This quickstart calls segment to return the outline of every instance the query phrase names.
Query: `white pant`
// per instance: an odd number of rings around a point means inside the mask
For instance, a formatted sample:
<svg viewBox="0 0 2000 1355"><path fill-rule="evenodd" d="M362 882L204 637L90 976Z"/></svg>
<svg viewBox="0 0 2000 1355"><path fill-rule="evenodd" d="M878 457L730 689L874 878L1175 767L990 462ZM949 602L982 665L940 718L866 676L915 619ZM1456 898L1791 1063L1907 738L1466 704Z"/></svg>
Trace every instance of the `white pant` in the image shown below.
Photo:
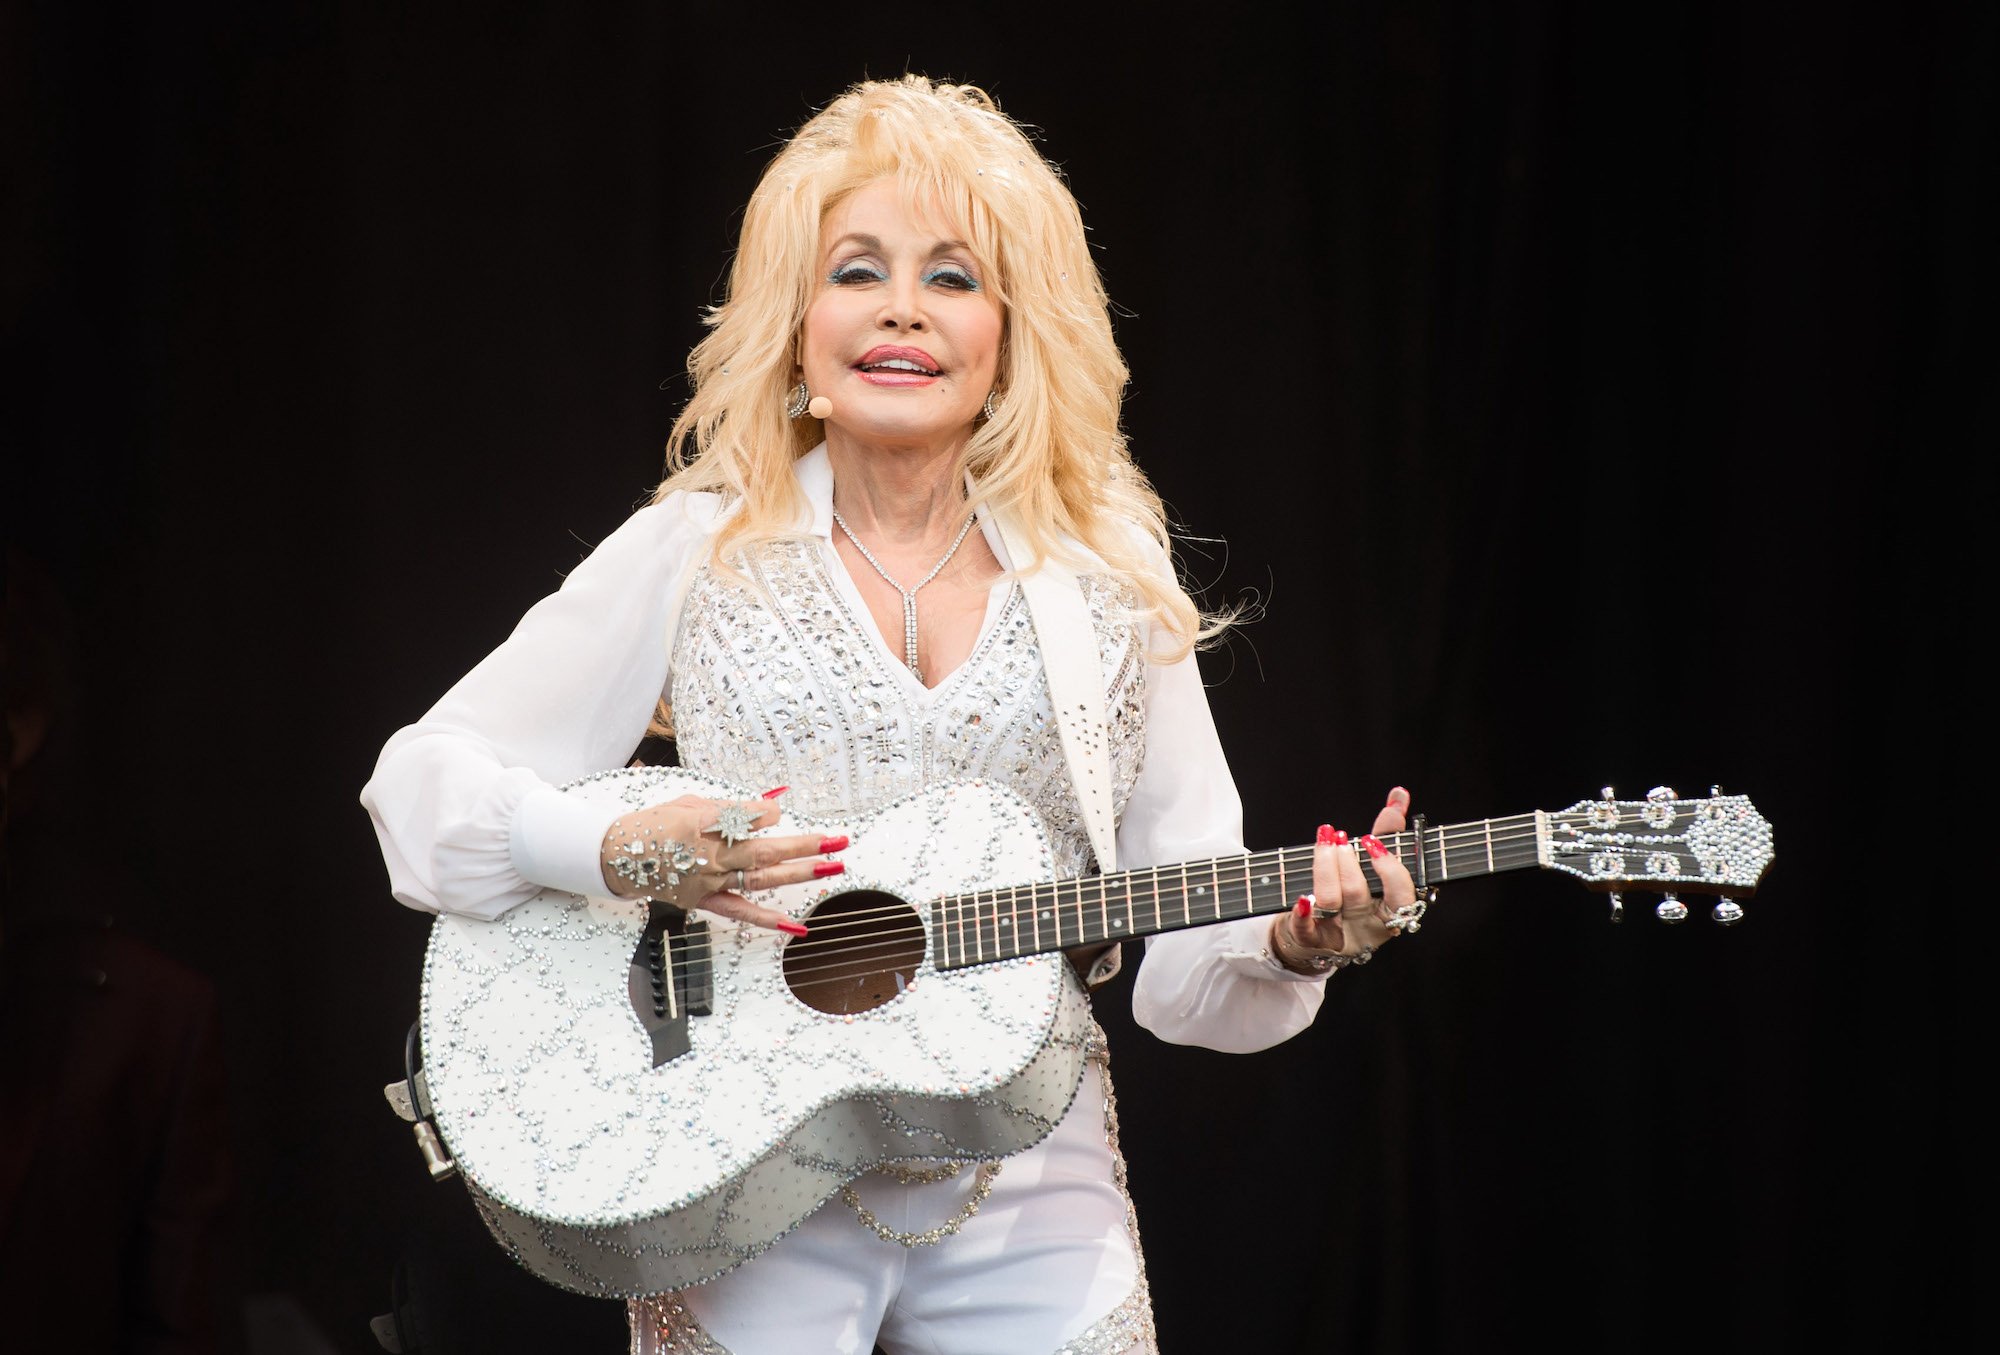
<svg viewBox="0 0 2000 1355"><path fill-rule="evenodd" d="M868 1355L876 1342L893 1355L1113 1355L1156 1351L1149 1300L1101 1061L1093 1059L1068 1114L1045 1142L1005 1160L977 1214L939 1244L912 1248L878 1238L836 1197L763 1255L706 1284L630 1305L633 1355ZM974 1187L970 1168L950 1180L912 1186L872 1173L856 1184L862 1202L888 1228L915 1234L935 1227L959 1211Z"/></svg>

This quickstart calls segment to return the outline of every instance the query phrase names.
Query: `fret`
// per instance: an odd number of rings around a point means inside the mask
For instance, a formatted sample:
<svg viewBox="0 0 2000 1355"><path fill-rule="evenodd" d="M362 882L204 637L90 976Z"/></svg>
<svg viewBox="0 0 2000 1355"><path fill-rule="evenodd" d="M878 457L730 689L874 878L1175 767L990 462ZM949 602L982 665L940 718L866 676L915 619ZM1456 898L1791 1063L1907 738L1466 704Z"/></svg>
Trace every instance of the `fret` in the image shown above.
<svg viewBox="0 0 2000 1355"><path fill-rule="evenodd" d="M1159 870L1155 866L1150 872L1152 907L1152 930L1158 930L1164 926L1161 912Z"/></svg>
<svg viewBox="0 0 2000 1355"><path fill-rule="evenodd" d="M1180 898L1182 914L1182 923L1183 927L1192 925L1191 906L1191 889L1188 877L1187 864L1184 860L1179 866L1180 878Z"/></svg>
<svg viewBox="0 0 2000 1355"><path fill-rule="evenodd" d="M1066 944L1078 945L1083 943L1085 935L1085 925L1084 910L1085 904L1083 887L1080 880L1071 882L1075 900L1073 910L1075 929L1074 939Z"/></svg>
<svg viewBox="0 0 2000 1355"><path fill-rule="evenodd" d="M1495 872L1492 838L1492 820L1488 818L1482 822L1484 833L1485 859L1487 873L1491 874Z"/></svg>

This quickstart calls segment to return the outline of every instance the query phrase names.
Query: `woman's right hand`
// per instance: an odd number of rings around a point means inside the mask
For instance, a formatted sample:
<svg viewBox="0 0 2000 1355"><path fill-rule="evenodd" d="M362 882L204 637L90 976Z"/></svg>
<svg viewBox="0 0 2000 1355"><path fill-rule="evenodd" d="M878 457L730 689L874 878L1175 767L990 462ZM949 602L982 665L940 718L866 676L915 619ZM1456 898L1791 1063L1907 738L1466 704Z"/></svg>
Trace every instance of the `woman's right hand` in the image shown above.
<svg viewBox="0 0 2000 1355"><path fill-rule="evenodd" d="M841 874L845 866L827 858L848 846L848 837L813 834L745 837L728 843L719 832L725 810L739 811L753 831L775 825L780 812L773 791L767 797L743 801L719 800L689 795L622 815L606 834L599 856L606 888L617 898L652 898L689 910L699 908L747 923L803 936L806 928L781 911L753 903L743 893Z"/></svg>

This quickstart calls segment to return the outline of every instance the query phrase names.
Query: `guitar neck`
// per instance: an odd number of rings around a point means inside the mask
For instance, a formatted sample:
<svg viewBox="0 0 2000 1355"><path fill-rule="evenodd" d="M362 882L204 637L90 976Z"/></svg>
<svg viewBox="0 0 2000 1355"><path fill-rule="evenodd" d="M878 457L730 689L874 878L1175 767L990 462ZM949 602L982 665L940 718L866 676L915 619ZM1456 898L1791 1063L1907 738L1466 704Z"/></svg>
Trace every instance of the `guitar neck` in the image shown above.
<svg viewBox="0 0 2000 1355"><path fill-rule="evenodd" d="M1313 849L1310 845L944 897L932 906L937 968L946 970L1284 911L1312 889ZM1446 826L1416 828L1381 839L1415 878L1431 884L1540 866L1541 815L1531 813ZM1359 865L1373 895L1382 891L1372 859L1361 852Z"/></svg>

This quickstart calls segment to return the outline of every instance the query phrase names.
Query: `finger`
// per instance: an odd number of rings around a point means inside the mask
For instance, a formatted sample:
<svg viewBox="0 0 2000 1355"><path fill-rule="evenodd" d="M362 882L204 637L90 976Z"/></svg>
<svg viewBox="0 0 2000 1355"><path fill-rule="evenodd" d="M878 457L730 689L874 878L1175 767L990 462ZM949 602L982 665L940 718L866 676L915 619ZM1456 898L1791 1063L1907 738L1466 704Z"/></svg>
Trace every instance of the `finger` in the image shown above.
<svg viewBox="0 0 2000 1355"><path fill-rule="evenodd" d="M1390 791L1384 806L1376 816L1371 829L1373 835L1380 837L1400 832L1406 827L1411 798L1409 791L1399 785Z"/></svg>
<svg viewBox="0 0 2000 1355"><path fill-rule="evenodd" d="M1338 871L1340 908L1345 919L1363 916L1373 911L1373 899L1367 880L1360 867L1357 848L1352 842L1337 849L1335 860Z"/></svg>
<svg viewBox="0 0 2000 1355"><path fill-rule="evenodd" d="M716 854L717 865L724 870L748 869L755 870L798 858L835 853L845 849L850 839L844 834L829 835L814 833L749 839L723 848Z"/></svg>
<svg viewBox="0 0 2000 1355"><path fill-rule="evenodd" d="M1346 935L1337 916L1319 917L1318 913L1338 914L1341 908L1342 889L1339 858L1349 854L1346 834L1328 825L1321 825L1316 834L1313 858L1313 889L1317 911L1312 913L1300 912L1295 920L1297 937L1301 944L1320 949L1342 949Z"/></svg>
<svg viewBox="0 0 2000 1355"><path fill-rule="evenodd" d="M746 924L780 931L793 936L805 936L808 928L780 910L757 904L737 893L722 891L705 895L696 906L703 910L733 919Z"/></svg>
<svg viewBox="0 0 2000 1355"><path fill-rule="evenodd" d="M737 872L729 872L724 882L734 884L739 891L763 890L842 875L846 868L843 863L819 858L803 860L789 861L773 866L745 871L743 881L734 881Z"/></svg>
<svg viewBox="0 0 2000 1355"><path fill-rule="evenodd" d="M1413 905L1415 897L1415 886L1408 870L1396 853L1389 851L1386 845L1371 835L1362 840L1362 846L1368 851L1373 868L1382 886L1382 896L1378 916L1385 918L1393 916L1397 910Z"/></svg>

